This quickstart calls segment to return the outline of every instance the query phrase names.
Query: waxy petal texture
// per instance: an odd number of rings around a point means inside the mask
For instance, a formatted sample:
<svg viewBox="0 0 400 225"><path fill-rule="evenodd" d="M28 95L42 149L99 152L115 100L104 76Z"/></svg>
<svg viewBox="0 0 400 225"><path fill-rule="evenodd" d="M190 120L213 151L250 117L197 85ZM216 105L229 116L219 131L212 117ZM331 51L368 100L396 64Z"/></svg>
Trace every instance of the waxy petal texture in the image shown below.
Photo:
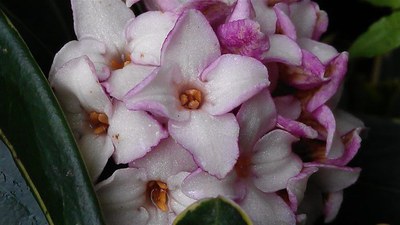
<svg viewBox="0 0 400 225"><path fill-rule="evenodd" d="M159 143L161 139L167 137L168 133L162 128L160 124L144 111L130 111L120 102L115 104L113 115L110 120L110 125L108 129L108 135L111 137L116 150L113 156L114 159L117 164L124 163L128 163L143 156L152 149L151 148Z"/></svg>
<svg viewBox="0 0 400 225"><path fill-rule="evenodd" d="M107 46L109 51L110 51L114 54L123 54L123 52L119 52L125 44L123 31L127 21L135 16L129 8L128 9L122 1L118 0L71 0L71 3L73 11L75 32L78 40L89 38L95 39L104 42Z"/></svg>
<svg viewBox="0 0 400 225"><path fill-rule="evenodd" d="M128 44L128 49L131 55L131 60L135 63L146 65L160 65L161 49L164 42L168 34L174 26L177 19L177 15L169 12L150 11L140 15L134 19L131 20L125 29L125 33Z"/></svg>
<svg viewBox="0 0 400 225"><path fill-rule="evenodd" d="M230 111L237 106L251 97L269 84L268 77L268 70L258 61L249 57L227 54L222 56L207 68L201 75L201 80L205 83L206 99L201 109L213 115L221 115Z"/></svg>
<svg viewBox="0 0 400 225"><path fill-rule="evenodd" d="M239 133L239 127L233 114L227 114L219 116L213 116L199 110L197 111L192 111L190 119L187 121L182 122L170 120L168 124L168 129L172 137L185 148L193 154L195 160L199 165L203 169L211 174L221 178L225 177L228 172L232 169L238 157L239 150L237 142Z"/></svg>
<svg viewBox="0 0 400 225"><path fill-rule="evenodd" d="M190 10L183 13L179 18L174 28L170 33L167 38L164 45L161 61L161 65L176 65L180 69L183 76L189 79L196 79L204 69L212 62L220 56L220 48L218 40L214 32L208 22L200 12L195 10Z"/></svg>
<svg viewBox="0 0 400 225"><path fill-rule="evenodd" d="M281 130L274 130L261 138L254 146L254 154L252 158L252 170L255 176L254 183L256 187L265 192L273 192L285 188L287 184L288 179L297 175L302 170L302 161L297 155L291 152L291 144L298 139L286 132Z"/></svg>
<svg viewBox="0 0 400 225"><path fill-rule="evenodd" d="M102 210L107 224L114 225L132 225L130 224L146 225L150 215L144 207L146 200L146 185L147 179L145 171L143 169L127 168L118 170L108 179L96 185L96 191L99 201L102 206Z"/></svg>

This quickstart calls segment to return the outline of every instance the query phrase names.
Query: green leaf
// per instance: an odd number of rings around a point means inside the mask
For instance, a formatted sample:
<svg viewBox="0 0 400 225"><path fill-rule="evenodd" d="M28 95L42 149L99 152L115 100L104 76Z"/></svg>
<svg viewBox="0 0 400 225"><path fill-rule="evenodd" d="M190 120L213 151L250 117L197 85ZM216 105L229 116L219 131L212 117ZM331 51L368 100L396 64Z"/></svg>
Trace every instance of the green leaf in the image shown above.
<svg viewBox="0 0 400 225"><path fill-rule="evenodd" d="M400 0L364 0L376 6L386 7L390 7L394 9L399 8L400 6Z"/></svg>
<svg viewBox="0 0 400 225"><path fill-rule="evenodd" d="M400 12L395 12L390 15L382 18L376 22L371 25L367 31L358 37L349 50L350 56L355 57L365 56L366 57L371 57L384 54L400 46Z"/></svg>
<svg viewBox="0 0 400 225"><path fill-rule="evenodd" d="M10 153L4 143L0 141L0 224L6 224L10 225L14 224L27 225L42 225L47 224L44 216L25 181L21 175Z"/></svg>
<svg viewBox="0 0 400 225"><path fill-rule="evenodd" d="M245 213L241 209L238 205L231 201L222 197L217 197L219 198L204 199L197 202L188 207L185 211L178 215L173 224L176 225L252 225L251 221Z"/></svg>
<svg viewBox="0 0 400 225"><path fill-rule="evenodd" d="M66 225L80 225L103 224L97 200L77 147L60 108L44 76L17 32L3 12L0 12L0 129L0 137L9 148L16 163L31 189L45 214L49 224Z"/></svg>

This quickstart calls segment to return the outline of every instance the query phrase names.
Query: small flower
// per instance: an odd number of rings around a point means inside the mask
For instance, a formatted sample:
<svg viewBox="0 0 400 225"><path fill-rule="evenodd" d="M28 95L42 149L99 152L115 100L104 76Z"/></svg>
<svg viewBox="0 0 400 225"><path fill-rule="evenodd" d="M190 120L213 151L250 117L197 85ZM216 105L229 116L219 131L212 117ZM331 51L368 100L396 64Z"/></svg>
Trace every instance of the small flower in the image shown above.
<svg viewBox="0 0 400 225"><path fill-rule="evenodd" d="M195 201L182 193L181 188L181 183L197 166L193 160L191 154L176 143L172 138L162 140L162 142L144 157L136 160L130 163L129 168L117 170L110 178L96 185L96 190L107 224L124 225L128 225L132 224L139 225L151 224L155 225L162 224L171 224L175 217L187 207Z"/></svg>
<svg viewBox="0 0 400 225"><path fill-rule="evenodd" d="M92 179L94 183L102 171L109 157L114 153L114 158L117 163L127 163L137 158L140 158L162 139L166 137L166 133L157 122L146 113L138 111L134 112L128 111L122 103L112 102L107 96L97 79L96 72L94 66L86 56L71 60L57 71L50 83L59 99L74 133L87 166Z"/></svg>
<svg viewBox="0 0 400 225"><path fill-rule="evenodd" d="M153 76L143 85L133 88L123 100L130 110L149 110L152 114L168 118L168 131L175 140L193 154L196 161L204 170L219 177L224 177L232 168L236 161L238 153L237 141L239 127L234 116L230 111L255 94L268 84L268 73L265 67L259 62L249 57L227 54L221 56L218 41L212 29L202 14L194 10L189 10L182 14L164 44L159 72Z"/></svg>

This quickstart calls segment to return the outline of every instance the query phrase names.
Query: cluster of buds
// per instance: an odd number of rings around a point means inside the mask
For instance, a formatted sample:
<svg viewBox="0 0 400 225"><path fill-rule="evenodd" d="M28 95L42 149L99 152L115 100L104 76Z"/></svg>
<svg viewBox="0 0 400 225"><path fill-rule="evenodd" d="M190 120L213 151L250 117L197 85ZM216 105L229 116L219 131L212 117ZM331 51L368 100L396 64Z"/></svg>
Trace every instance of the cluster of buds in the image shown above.
<svg viewBox="0 0 400 225"><path fill-rule="evenodd" d="M332 221L337 214L342 201L342 190L357 181L360 169L346 166L358 151L361 142L360 133L364 123L351 115L336 108L347 66L348 56L346 52L339 53L331 46L318 41L327 28L328 18L315 2L308 0L216 0L207 1L143 0L148 10L135 17L130 8L138 0L71 0L77 39L66 44L56 55L49 76L49 81L63 108L76 139L102 208L107 225L171 224L177 215L192 203L204 198L223 196L236 202L249 216L254 224L311 224L321 217L326 222ZM99 179L109 161L120 166L108 177Z"/></svg>

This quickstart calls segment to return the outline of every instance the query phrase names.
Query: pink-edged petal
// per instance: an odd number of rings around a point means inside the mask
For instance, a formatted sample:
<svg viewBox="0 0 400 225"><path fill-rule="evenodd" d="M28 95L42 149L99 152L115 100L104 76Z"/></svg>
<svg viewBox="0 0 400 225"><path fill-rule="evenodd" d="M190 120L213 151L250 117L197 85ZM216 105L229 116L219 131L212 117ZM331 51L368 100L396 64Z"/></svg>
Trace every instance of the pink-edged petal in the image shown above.
<svg viewBox="0 0 400 225"><path fill-rule="evenodd" d="M125 34L128 44L128 51L130 52L131 60L135 63L147 65L160 65L161 49L164 42L168 34L174 26L178 16L175 14L168 12L153 11L149 11L140 15L134 19L129 22L125 30Z"/></svg>
<svg viewBox="0 0 400 225"><path fill-rule="evenodd" d="M74 27L78 40L81 40L87 38L92 38L104 42L112 53L117 54L122 49L125 44L125 41L123 33L125 25L134 15L132 11L128 8L125 5L121 0L72 0L71 3L73 11L74 23Z"/></svg>
<svg viewBox="0 0 400 225"><path fill-rule="evenodd" d="M71 41L66 44L62 48L55 56L50 71L49 75L49 79L51 82L55 74L64 64L72 59L80 57L86 55L95 65L97 70L101 71L103 67L107 66L107 60L104 55L106 52L106 45L99 41L91 39L85 39L80 41Z"/></svg>
<svg viewBox="0 0 400 225"><path fill-rule="evenodd" d="M269 50L264 53L263 57L265 62L279 62L290 65L301 65L302 55L301 49L296 42L285 35L278 34L274 34L269 36L270 47Z"/></svg>
<svg viewBox="0 0 400 225"><path fill-rule="evenodd" d="M237 0L235 7L233 11L228 20L228 22L230 22L245 19L252 19L255 17L255 13L251 0Z"/></svg>
<svg viewBox="0 0 400 225"><path fill-rule="evenodd" d="M302 222L306 224L315 224L317 219L319 219L322 215L322 210L324 206L323 203L323 195L318 187L317 187L310 182L309 182L307 186L307 189L304 195L303 201L301 203L298 209L297 214L303 215L305 216L300 217L301 221Z"/></svg>
<svg viewBox="0 0 400 225"><path fill-rule="evenodd" d="M310 112L314 111L317 108L328 101L338 90L342 82L347 71L348 53L344 51L331 61L326 69L325 76L330 77L330 81L320 87L307 103L307 110Z"/></svg>
<svg viewBox="0 0 400 225"><path fill-rule="evenodd" d="M94 66L86 56L84 56L71 60L58 70L51 82L51 84L64 109L68 112L74 113L81 112L83 108L88 113L94 111L100 113L104 113L108 114L111 109L111 102L106 95L99 82L96 75Z"/></svg>
<svg viewBox="0 0 400 225"><path fill-rule="evenodd" d="M282 73L281 78L286 83L298 89L303 90L307 90L318 87L322 85L331 78L325 76L325 72L326 68L315 55L310 52L306 50L302 49L302 66L291 66L281 67L284 72Z"/></svg>
<svg viewBox="0 0 400 225"><path fill-rule="evenodd" d="M277 16L276 15L275 11L271 8L267 6L264 0L252 0L252 2L256 15L255 21L259 22L261 28L261 32L262 32L267 35L271 35L275 33L276 29Z"/></svg>
<svg viewBox="0 0 400 225"><path fill-rule="evenodd" d="M289 5L290 11L290 16L292 21L296 28L298 37L304 37L311 38L313 34L315 25L316 25L317 17L315 9L311 3L310 1L299 1L295 3Z"/></svg>
<svg viewBox="0 0 400 225"><path fill-rule="evenodd" d="M362 140L360 136L361 128L357 128L342 137L343 142L344 146L343 154L339 157L334 159L329 159L325 161L325 163L340 166L344 166L348 164L354 157L357 153L361 146L361 142Z"/></svg>
<svg viewBox="0 0 400 225"><path fill-rule="evenodd" d="M316 9L317 20L315 25L313 34L312 35L312 39L317 40L319 40L322 34L327 30L329 21L328 16L326 12L319 9L319 7L316 3L314 4L313 4Z"/></svg>
<svg viewBox="0 0 400 225"><path fill-rule="evenodd" d="M289 179L287 185L286 189L287 191L289 200L289 204L291 208L294 212L296 212L299 205L302 201L304 196L305 191L307 187L308 178L318 170L317 168L313 167L308 167L310 168L305 168L297 175L296 176Z"/></svg>
<svg viewBox="0 0 400 225"><path fill-rule="evenodd" d="M168 193L169 202L169 206L173 212L177 215L183 211L190 205L196 201L196 199L194 198L188 197L190 196L185 193L184 194L183 185L184 180L191 174L188 172L181 172L177 174L169 177L166 183L167 183L169 194Z"/></svg>
<svg viewBox="0 0 400 225"><path fill-rule="evenodd" d="M207 19L212 27L215 28L219 25L225 22L227 17L231 14L234 6L234 3L236 3L236 0L208 0L204 1L200 0L184 0L187 2L183 3L183 6L178 9L178 12L184 12L185 10L192 9L196 9L200 11Z"/></svg>
<svg viewBox="0 0 400 225"><path fill-rule="evenodd" d="M239 140L240 152L246 152L251 151L254 145L257 141L260 138L266 133L274 128L276 124L276 111L275 107L274 102L268 90L265 89L244 103L243 103L236 116L240 127Z"/></svg>
<svg viewBox="0 0 400 225"><path fill-rule="evenodd" d="M313 139L318 137L318 132L312 128L312 127L298 121L286 118L279 115L278 114L277 121L277 127L287 131L288 132L297 137L302 138L308 138Z"/></svg>
<svg viewBox="0 0 400 225"><path fill-rule="evenodd" d="M343 110L335 109L334 114L336 121L336 129L339 135L341 136L346 134L357 128L364 128L365 126L363 122L362 121L351 114Z"/></svg>
<svg viewBox="0 0 400 225"><path fill-rule="evenodd" d="M127 168L125 169L120 169L114 172L112 176L106 180L96 185L96 193L100 203L107 224L114 225L129 225L133 224L142 225L146 225L150 215L144 207L146 203L147 178L144 169Z"/></svg>
<svg viewBox="0 0 400 225"><path fill-rule="evenodd" d="M268 77L268 72L265 66L259 62L259 61L249 57L237 55L226 54L219 58L202 73L201 79L205 84L205 99L201 109L204 110L213 115L220 115L228 112L250 98L257 93L263 88L269 84Z"/></svg>
<svg viewBox="0 0 400 225"><path fill-rule="evenodd" d="M148 77L152 74L158 72L157 68L153 66L146 66L130 63L121 69L114 71L109 79L102 84L106 87L108 93L113 97L117 99L122 100L125 95L132 89L134 88L142 82Z"/></svg>
<svg viewBox="0 0 400 225"><path fill-rule="evenodd" d="M280 33L285 35L294 40L298 39L297 38L296 29L288 15L283 11L282 10L280 7L274 6L273 8L276 14L277 18L277 28L279 32Z"/></svg>
<svg viewBox="0 0 400 225"><path fill-rule="evenodd" d="M301 113L301 103L297 98L292 95L288 95L286 96L282 96L274 97L273 101L275 102L277 113L283 117L294 120L298 119Z"/></svg>
<svg viewBox="0 0 400 225"><path fill-rule="evenodd" d="M128 163L143 156L152 149L151 148L159 143L161 139L166 138L168 134L157 121L145 112L141 111L131 111L126 108L122 102L115 102L113 115L109 120L108 134L112 139L115 149L113 156L114 159L117 164L124 163Z"/></svg>
<svg viewBox="0 0 400 225"><path fill-rule="evenodd" d="M78 142L80 148L80 152L82 156L86 166L89 174L93 182L95 182L103 170L106 165L108 160L114 152L114 148L112 144L111 139L106 135L97 135L89 133L80 138L77 142Z"/></svg>
<svg viewBox="0 0 400 225"><path fill-rule="evenodd" d="M161 141L153 150L148 153L142 158L138 159L134 161L129 164L130 167L140 168L144 168L150 180L158 180L167 181L170 176L178 174L180 172L191 172L195 170L197 166L193 159L192 155L178 144L171 138L168 138Z"/></svg>
<svg viewBox="0 0 400 225"><path fill-rule="evenodd" d="M161 64L164 65L177 65L184 77L191 78L197 78L203 69L220 56L220 48L218 40L213 30L204 16L198 10L187 10L178 19L175 26L168 35L162 49Z"/></svg>
<svg viewBox="0 0 400 225"><path fill-rule="evenodd" d="M190 117L190 112L182 107L179 98L178 87L182 80L177 80L179 72L176 68L161 68L157 73L153 73L133 89L129 91L127 95L123 99L123 100L129 110L143 110L148 111L155 115L175 120L186 120Z"/></svg>
<svg viewBox="0 0 400 225"><path fill-rule="evenodd" d="M235 181L237 177L232 173L231 173L223 179L219 179L205 172L200 169L189 175L183 182L182 186L182 190L185 194L191 198L198 200L200 199L214 197L223 196L230 199L236 199L239 197L235 191L237 189L237 185Z"/></svg>
<svg viewBox="0 0 400 225"><path fill-rule="evenodd" d="M286 203L278 196L274 193L263 193L255 188L249 188L248 192L246 196L239 204L242 208L250 217L254 225L291 225L296 224L295 216Z"/></svg>
<svg viewBox="0 0 400 225"><path fill-rule="evenodd" d="M325 223L329 223L333 221L337 215L339 211L341 204L343 200L343 191L340 191L336 192L328 193L325 199L325 204L324 208L323 213L325 217L324 221Z"/></svg>
<svg viewBox="0 0 400 225"><path fill-rule="evenodd" d="M273 63L267 63L265 64L268 70L269 74L269 78L270 84L268 88L269 89L271 93L275 91L277 87L280 82L279 80L281 75L280 74L278 63Z"/></svg>
<svg viewBox="0 0 400 225"><path fill-rule="evenodd" d="M254 146L253 155L251 160L252 164L251 168L252 172L255 176L253 180L256 187L265 192L272 192L286 188L289 178L296 176L302 169L302 161L296 154L292 153L291 148L292 143L298 140L297 138L282 130L274 130L262 137Z"/></svg>
<svg viewBox="0 0 400 225"><path fill-rule="evenodd" d="M263 34L260 30L259 24L253 20L247 19L243 19L226 23L218 27L217 34L219 38L221 45L223 53L231 53L238 54L255 58L261 61L263 53L267 51L269 47L268 37Z"/></svg>
<svg viewBox="0 0 400 225"><path fill-rule="evenodd" d="M317 56L320 61L325 65L329 63L333 58L337 57L338 53L336 49L330 45L310 39L306 38L298 38L297 42L301 48L306 50Z"/></svg>
<svg viewBox="0 0 400 225"><path fill-rule="evenodd" d="M324 129L319 129L319 138L326 141L326 147L325 154L328 155L331 148L336 128L336 123L335 118L330 108L324 105L317 109L312 113L313 117L317 120L319 124L323 126Z"/></svg>
<svg viewBox="0 0 400 225"><path fill-rule="evenodd" d="M318 185L322 192L336 192L348 187L356 182L360 174L361 170L360 168L341 167L330 165L315 163L305 163L304 166L307 167L316 167L319 169L317 173L315 173L312 177L313 182Z"/></svg>
<svg viewBox="0 0 400 225"><path fill-rule="evenodd" d="M193 154L194 158L200 167L209 173L218 177L219 178L223 178L233 167L238 157L239 153L238 144L239 127L234 115L232 114L226 114L218 116L214 116L202 111L198 110L191 112L191 118L187 121L176 121L170 120L168 124L168 129L171 135L176 141Z"/></svg>

